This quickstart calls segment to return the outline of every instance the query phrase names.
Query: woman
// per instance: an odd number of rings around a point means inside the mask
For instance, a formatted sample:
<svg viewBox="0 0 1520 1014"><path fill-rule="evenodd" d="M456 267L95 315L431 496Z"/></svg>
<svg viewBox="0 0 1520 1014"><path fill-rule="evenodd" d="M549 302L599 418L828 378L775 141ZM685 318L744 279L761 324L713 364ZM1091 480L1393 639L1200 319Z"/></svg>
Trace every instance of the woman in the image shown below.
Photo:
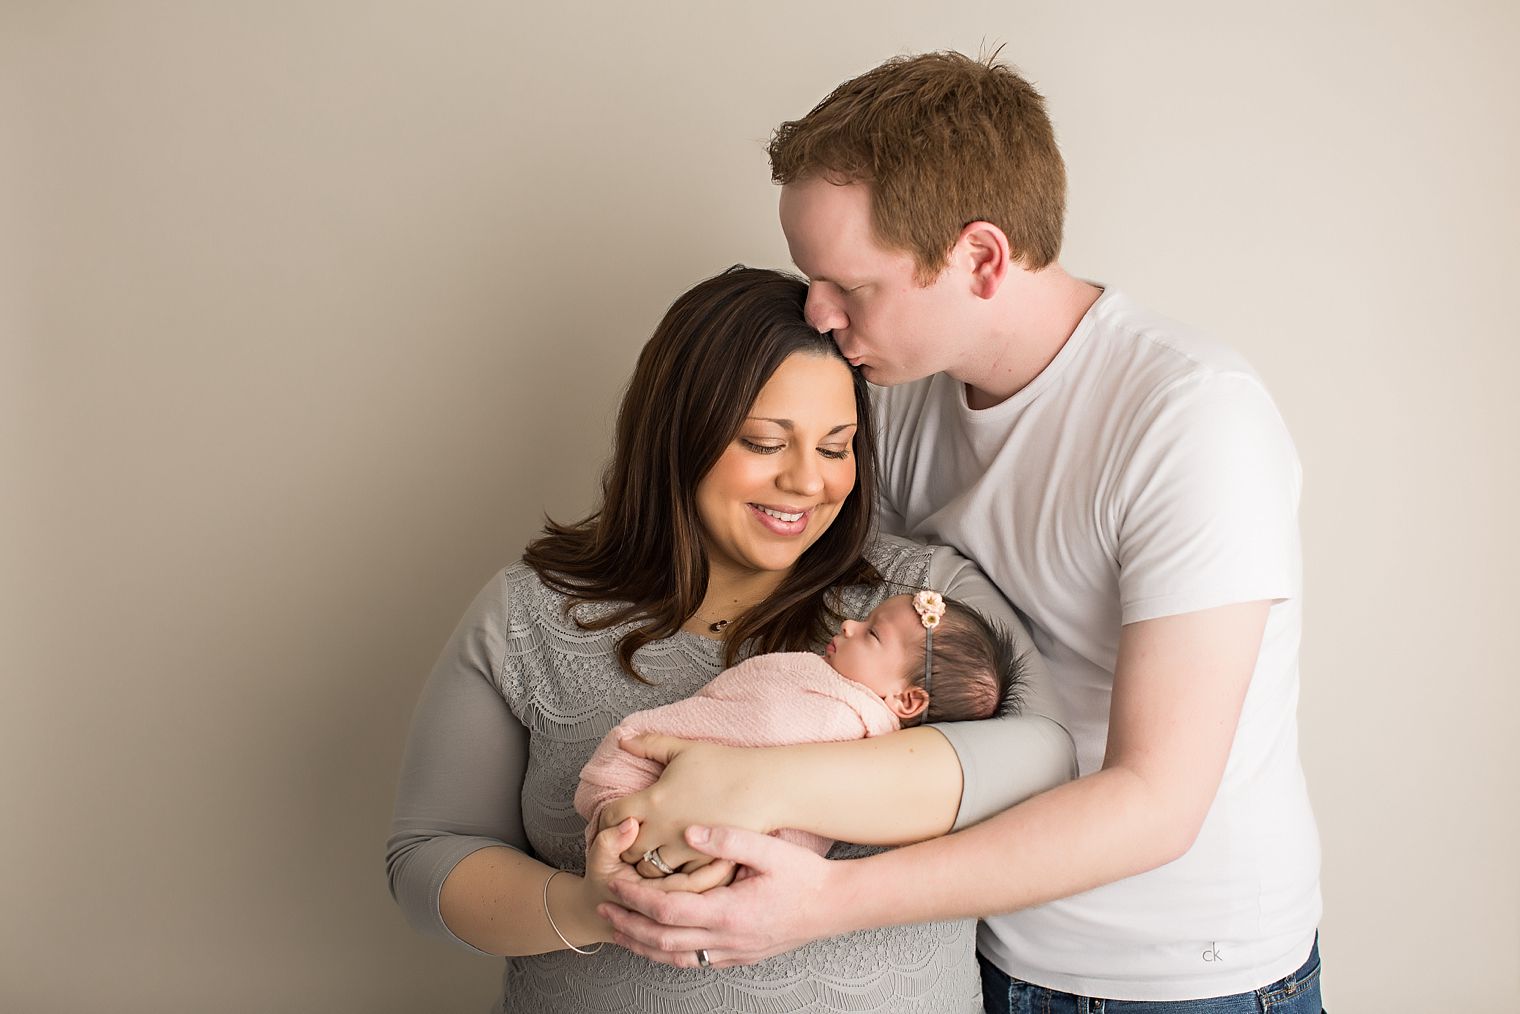
<svg viewBox="0 0 1520 1014"><path fill-rule="evenodd" d="M743 655L763 651L819 649L841 616L860 616L897 589L930 586L975 604L1027 638L991 586L954 553L871 536L875 460L866 386L832 344L803 321L804 283L776 272L737 268L697 285L675 302L644 349L624 399L599 511L576 525L554 525L479 594L442 655L419 703L403 769L388 856L392 892L415 926L485 953L508 955L501 1010L979 1011L973 921L920 925L833 938L746 968L677 970L604 943L613 933L597 911L614 879L638 876L618 859L639 830L633 819L601 831L588 851L572 799L580 769L604 734L628 713L684 698ZM907 806L883 842L942 833L949 822ZM715 864L666 877L662 887L701 891L731 872ZM1041 711L1043 666L1031 664L1033 710ZM1017 736L1022 719L988 722ZM1014 785L1015 798L1046 786Z"/></svg>

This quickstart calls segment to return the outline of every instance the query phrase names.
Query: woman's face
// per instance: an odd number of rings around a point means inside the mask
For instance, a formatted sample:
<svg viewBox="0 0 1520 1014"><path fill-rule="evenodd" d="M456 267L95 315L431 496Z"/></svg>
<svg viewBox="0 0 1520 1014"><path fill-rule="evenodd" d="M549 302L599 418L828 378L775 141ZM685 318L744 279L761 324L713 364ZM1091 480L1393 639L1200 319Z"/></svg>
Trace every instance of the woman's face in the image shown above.
<svg viewBox="0 0 1520 1014"><path fill-rule="evenodd" d="M828 528L853 489L856 475L852 443L857 423L852 373L845 363L831 356L799 352L785 359L760 392L735 437L697 487L696 501L713 576L745 577L762 571L784 575Z"/></svg>

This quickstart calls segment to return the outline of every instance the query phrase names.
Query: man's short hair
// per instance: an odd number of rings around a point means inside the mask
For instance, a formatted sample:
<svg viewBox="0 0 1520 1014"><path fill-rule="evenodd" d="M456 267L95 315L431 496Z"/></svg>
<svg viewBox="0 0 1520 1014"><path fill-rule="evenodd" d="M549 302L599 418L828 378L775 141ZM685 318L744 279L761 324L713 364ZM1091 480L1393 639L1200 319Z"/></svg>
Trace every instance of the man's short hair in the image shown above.
<svg viewBox="0 0 1520 1014"><path fill-rule="evenodd" d="M816 176L837 183L870 183L874 231L882 244L912 252L920 284L929 284L945 267L948 252L967 223L986 220L1004 231L1019 262L1034 271L1055 261L1061 245L1066 185L1064 165L1041 94L1012 68L997 62L997 52L982 62L951 51L895 58L839 86L802 119L785 122L775 132L768 147L774 182L781 184Z"/></svg>

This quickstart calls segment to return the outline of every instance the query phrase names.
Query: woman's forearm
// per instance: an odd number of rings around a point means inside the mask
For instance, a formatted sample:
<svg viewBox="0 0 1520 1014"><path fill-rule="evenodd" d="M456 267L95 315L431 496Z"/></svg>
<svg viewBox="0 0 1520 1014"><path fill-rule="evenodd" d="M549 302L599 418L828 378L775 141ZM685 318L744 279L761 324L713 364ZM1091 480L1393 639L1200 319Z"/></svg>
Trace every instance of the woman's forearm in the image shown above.
<svg viewBox="0 0 1520 1014"><path fill-rule="evenodd" d="M566 941L583 948L611 938L608 924L595 913L596 894L581 876L561 872L549 886L548 908L564 939L551 927L544 905L544 884L555 870L511 848L482 848L460 861L446 879L439 894L439 911L448 929L458 938L483 951L500 955L525 955L565 949Z"/></svg>
<svg viewBox="0 0 1520 1014"><path fill-rule="evenodd" d="M844 743L810 744L776 749L774 757L759 758L756 765L776 801L772 823L862 844L898 845L937 837L954 828L966 827L1076 777L1076 764L1071 736L1060 724L1038 715L982 723L976 722L906 730L894 735Z"/></svg>
<svg viewBox="0 0 1520 1014"><path fill-rule="evenodd" d="M958 810L962 786L961 764L949 742L935 730L921 727L875 738L835 743L804 744L758 751L752 761L767 787L769 830L785 827L802 829L830 838L873 845L898 845L939 836L951 829Z"/></svg>
<svg viewBox="0 0 1520 1014"><path fill-rule="evenodd" d="M764 832L791 827L839 840L878 845L896 845L925 840L968 825L1075 777L1075 760L1071 737L1061 725L1039 715L1028 716L914 729L864 740L764 748L725 747L650 734L623 742L623 748L667 765L660 779L652 787L613 802L602 812L602 826L633 816L643 825L637 840L623 856L632 863L647 849L661 845L668 861L683 862L697 856L681 839L688 825L741 827Z"/></svg>
<svg viewBox="0 0 1520 1014"><path fill-rule="evenodd" d="M961 768L953 747L933 729L916 729L864 740L759 748L730 747L651 734L623 741L622 748L666 765L656 784L610 803L601 813L602 827L634 816L642 826L636 842L622 855L632 862L645 850L660 845L668 862L680 863L697 856L681 839L685 828L693 824L738 826L765 832L791 827L832 838L868 844L900 844L941 835L953 825L960 798Z"/></svg>

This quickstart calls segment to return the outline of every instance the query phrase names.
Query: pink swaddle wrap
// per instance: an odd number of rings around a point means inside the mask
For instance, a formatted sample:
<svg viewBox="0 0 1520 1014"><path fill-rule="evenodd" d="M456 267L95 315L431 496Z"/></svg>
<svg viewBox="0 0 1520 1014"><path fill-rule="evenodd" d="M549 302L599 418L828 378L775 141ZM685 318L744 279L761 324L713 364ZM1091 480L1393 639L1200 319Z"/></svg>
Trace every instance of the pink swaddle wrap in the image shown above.
<svg viewBox="0 0 1520 1014"><path fill-rule="evenodd" d="M736 746L756 747L858 739L893 732L901 726L899 720L876 693L838 674L818 655L799 651L757 655L719 674L691 698L631 714L605 736L582 771L574 801L577 811L588 820L587 839L592 838L601 809L613 800L646 787L658 779L664 765L620 750L620 740L640 733L651 732ZM832 841L800 830L778 830L777 836L825 855Z"/></svg>

